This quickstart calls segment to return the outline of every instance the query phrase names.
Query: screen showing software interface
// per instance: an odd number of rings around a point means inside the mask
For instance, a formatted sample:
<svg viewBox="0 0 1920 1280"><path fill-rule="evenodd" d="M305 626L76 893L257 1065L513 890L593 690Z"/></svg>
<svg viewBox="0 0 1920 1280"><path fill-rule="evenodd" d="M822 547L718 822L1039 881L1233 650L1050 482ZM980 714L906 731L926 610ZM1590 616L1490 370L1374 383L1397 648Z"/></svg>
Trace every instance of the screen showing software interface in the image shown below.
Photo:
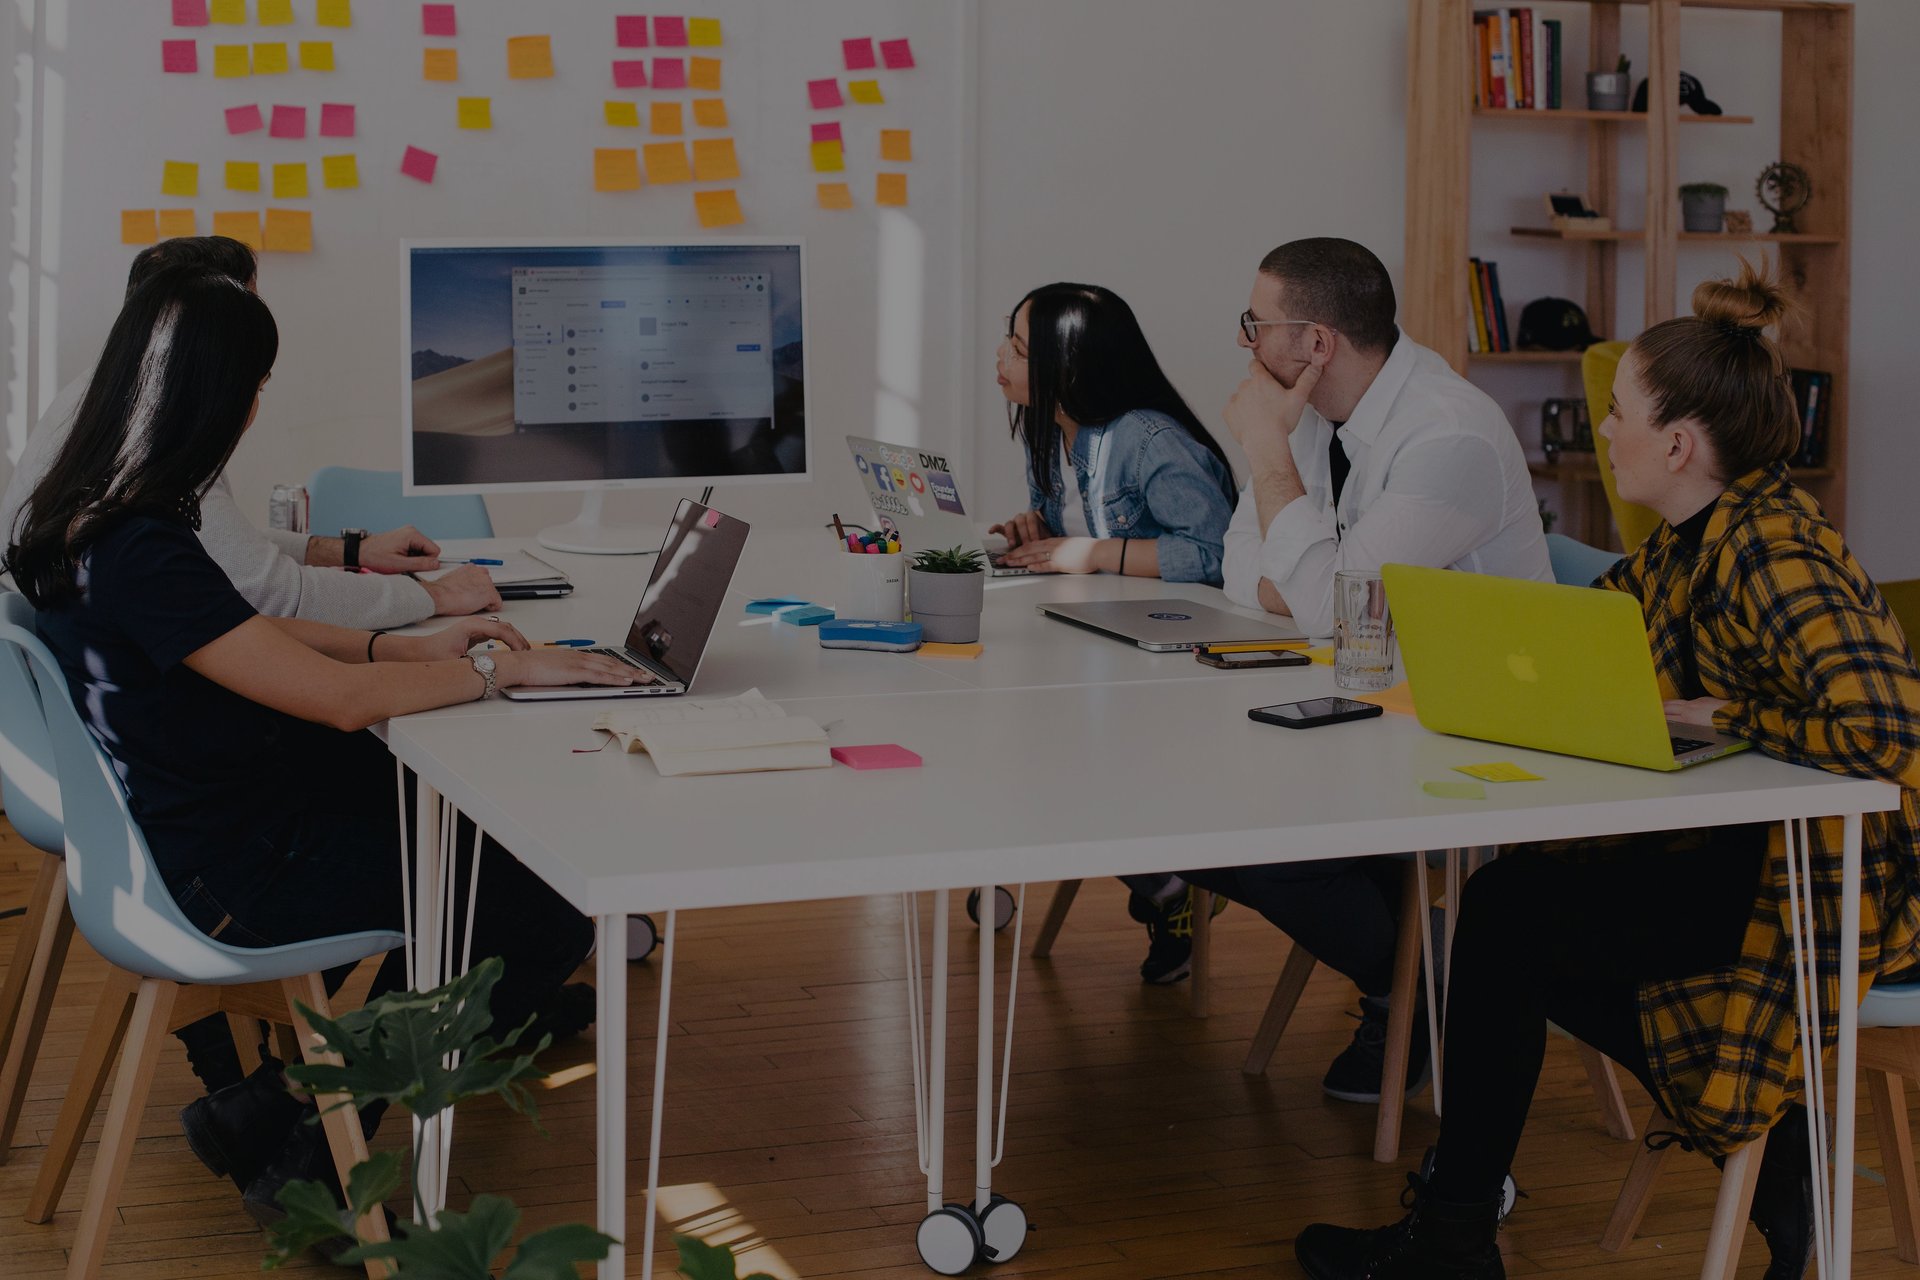
<svg viewBox="0 0 1920 1280"><path fill-rule="evenodd" d="M580 481L636 481L799 473L807 470L800 267L797 245L414 249L410 258L411 450L415 485L501 485Z"/></svg>

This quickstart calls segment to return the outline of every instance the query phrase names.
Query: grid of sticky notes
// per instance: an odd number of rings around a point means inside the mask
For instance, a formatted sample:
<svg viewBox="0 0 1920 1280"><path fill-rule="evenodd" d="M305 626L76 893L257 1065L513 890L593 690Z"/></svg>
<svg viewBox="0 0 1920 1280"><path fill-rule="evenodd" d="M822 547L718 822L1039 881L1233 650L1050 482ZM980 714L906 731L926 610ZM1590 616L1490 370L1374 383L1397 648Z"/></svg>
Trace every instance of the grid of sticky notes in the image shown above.
<svg viewBox="0 0 1920 1280"><path fill-rule="evenodd" d="M294 69L325 73L337 70L332 30L352 27L351 0L315 0L313 38L289 41L281 32L261 31L262 39L245 40L242 32L209 31L211 71L215 78L228 79L287 74ZM247 27L250 0L172 0L172 25L176 28L210 28ZM167 74L198 74L201 69L199 42L191 37L162 40L162 71ZM294 25L293 0L253 0L259 28L276 28Z"/></svg>
<svg viewBox="0 0 1920 1280"><path fill-rule="evenodd" d="M900 88L896 74L914 70L916 63L910 39L862 36L840 41L845 84L839 75L806 81L808 104L813 112L839 112L845 109L888 105L888 87ZM824 210L849 210L857 207L851 184L843 175L849 170L845 120L811 120L809 144L812 171L826 180L816 180L816 204ZM879 127L875 139L874 202L879 207L905 207L908 203L908 173L894 167L913 163L913 142L911 129ZM869 136L868 118L856 111L852 121L863 145Z"/></svg>
<svg viewBox="0 0 1920 1280"><path fill-rule="evenodd" d="M609 129L643 131L652 140L629 146L596 146L593 157L593 183L599 192L636 192L648 187L735 182L742 171L733 136L706 136L731 127L723 91L723 63L719 56L691 51L724 47L724 30L718 18L631 14L614 16L615 55L611 64L611 92L646 93L646 98L608 97L601 103L601 118ZM746 220L736 188L694 190L693 208L700 227L712 229L741 225Z"/></svg>

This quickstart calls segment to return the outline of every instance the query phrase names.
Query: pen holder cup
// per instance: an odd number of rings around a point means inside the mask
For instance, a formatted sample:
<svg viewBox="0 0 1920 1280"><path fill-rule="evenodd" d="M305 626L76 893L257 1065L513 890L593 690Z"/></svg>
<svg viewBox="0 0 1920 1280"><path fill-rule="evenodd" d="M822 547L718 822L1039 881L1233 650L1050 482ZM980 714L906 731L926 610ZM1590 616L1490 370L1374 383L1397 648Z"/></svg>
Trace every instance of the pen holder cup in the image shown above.
<svg viewBox="0 0 1920 1280"><path fill-rule="evenodd" d="M903 554L849 554L841 555L846 576L846 587L843 607L838 611L841 617L860 620L883 621L902 621L905 615L904 593L907 557Z"/></svg>

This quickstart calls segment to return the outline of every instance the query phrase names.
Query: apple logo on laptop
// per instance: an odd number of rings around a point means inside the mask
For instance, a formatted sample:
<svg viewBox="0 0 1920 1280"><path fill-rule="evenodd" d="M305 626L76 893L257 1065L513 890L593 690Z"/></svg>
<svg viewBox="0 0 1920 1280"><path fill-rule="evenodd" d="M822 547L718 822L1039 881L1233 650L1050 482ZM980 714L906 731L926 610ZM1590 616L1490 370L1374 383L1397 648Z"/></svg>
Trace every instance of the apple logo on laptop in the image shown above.
<svg viewBox="0 0 1920 1280"><path fill-rule="evenodd" d="M1515 678L1524 683L1538 683L1539 677L1534 658L1523 651L1521 653L1509 655L1506 660L1508 668Z"/></svg>
<svg viewBox="0 0 1920 1280"><path fill-rule="evenodd" d="M1153 612L1148 614L1149 619L1167 621L1185 621L1192 620L1193 615L1181 613L1163 612Z"/></svg>

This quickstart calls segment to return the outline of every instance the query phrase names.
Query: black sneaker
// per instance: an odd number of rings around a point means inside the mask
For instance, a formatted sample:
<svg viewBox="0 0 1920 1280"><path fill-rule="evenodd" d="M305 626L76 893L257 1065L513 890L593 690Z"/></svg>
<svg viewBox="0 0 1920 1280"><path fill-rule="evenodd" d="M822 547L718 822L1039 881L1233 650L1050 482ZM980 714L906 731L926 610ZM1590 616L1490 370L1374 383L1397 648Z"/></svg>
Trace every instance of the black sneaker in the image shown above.
<svg viewBox="0 0 1920 1280"><path fill-rule="evenodd" d="M231 1178L238 1189L244 1191L278 1151L308 1108L288 1094L282 1078L282 1063L268 1055L261 1066L243 1080L195 1101L181 1112L181 1123L191 1151L213 1174Z"/></svg>
<svg viewBox="0 0 1920 1280"><path fill-rule="evenodd" d="M1814 1213L1811 1158L1807 1131L1807 1114L1804 1106L1794 1105L1774 1126L1763 1154L1749 1216L1770 1247L1770 1264L1762 1280L1801 1280L1810 1265L1814 1244Z"/></svg>
<svg viewBox="0 0 1920 1280"><path fill-rule="evenodd" d="M1191 886L1160 903L1137 893L1129 896L1129 917L1146 925L1149 936L1149 952L1139 969L1144 982L1160 985L1171 984L1187 978L1191 972L1193 890ZM1215 894L1212 914L1216 918L1226 907L1228 899Z"/></svg>
<svg viewBox="0 0 1920 1280"><path fill-rule="evenodd" d="M1323 1078L1323 1092L1340 1101L1378 1104L1383 1073L1389 1004L1387 1000L1362 996L1360 1005L1359 1025L1349 1046L1338 1055ZM1417 1008L1409 1046L1405 1096L1412 1097L1428 1083L1431 1068L1428 1036L1422 1021L1421 1010Z"/></svg>

